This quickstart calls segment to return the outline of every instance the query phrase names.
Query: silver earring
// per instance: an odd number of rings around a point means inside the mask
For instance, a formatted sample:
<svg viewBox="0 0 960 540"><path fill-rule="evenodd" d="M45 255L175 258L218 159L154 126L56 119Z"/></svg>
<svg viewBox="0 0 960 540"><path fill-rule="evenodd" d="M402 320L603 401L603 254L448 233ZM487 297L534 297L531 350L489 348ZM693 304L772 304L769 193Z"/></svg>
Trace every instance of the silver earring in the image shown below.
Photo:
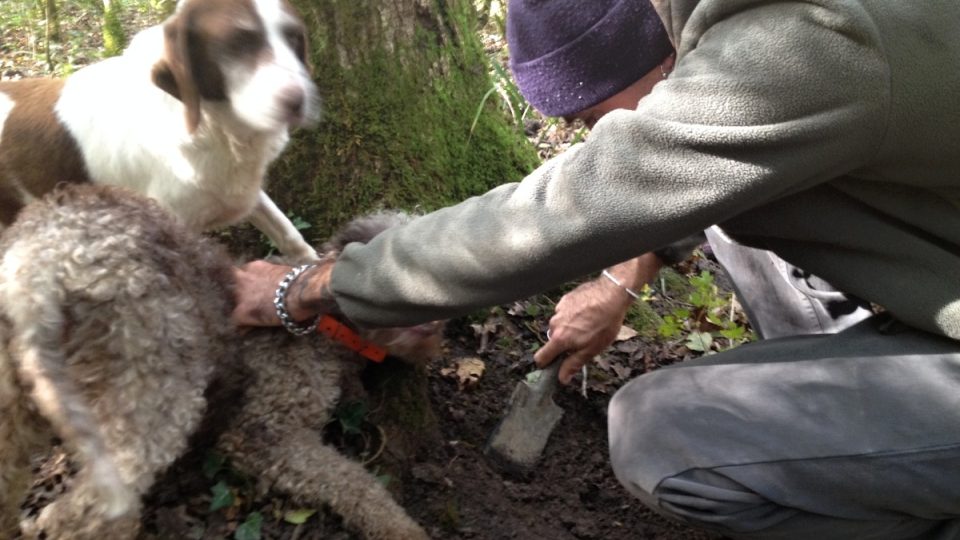
<svg viewBox="0 0 960 540"><path fill-rule="evenodd" d="M670 73L665 70L662 62L659 67L661 72L662 76L663 79L667 79ZM670 55L667 59L672 59L674 55Z"/></svg>

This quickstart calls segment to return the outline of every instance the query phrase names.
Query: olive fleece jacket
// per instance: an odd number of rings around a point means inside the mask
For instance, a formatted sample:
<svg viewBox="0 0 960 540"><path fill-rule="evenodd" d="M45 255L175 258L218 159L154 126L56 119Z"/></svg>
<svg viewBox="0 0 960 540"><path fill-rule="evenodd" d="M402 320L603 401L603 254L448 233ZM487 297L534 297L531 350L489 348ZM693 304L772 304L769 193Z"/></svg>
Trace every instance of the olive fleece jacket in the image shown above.
<svg viewBox="0 0 960 540"><path fill-rule="evenodd" d="M716 223L741 243L772 250L786 260L833 283L838 288L884 306L904 323L960 340L960 3L955 0L805 0L653 0L678 51L675 70L632 110L610 112L595 126L588 139L543 165L521 182L508 184L385 233L366 246L348 246L330 278L333 294L346 316L363 325L405 325L464 314L481 307L521 298L684 238Z"/></svg>

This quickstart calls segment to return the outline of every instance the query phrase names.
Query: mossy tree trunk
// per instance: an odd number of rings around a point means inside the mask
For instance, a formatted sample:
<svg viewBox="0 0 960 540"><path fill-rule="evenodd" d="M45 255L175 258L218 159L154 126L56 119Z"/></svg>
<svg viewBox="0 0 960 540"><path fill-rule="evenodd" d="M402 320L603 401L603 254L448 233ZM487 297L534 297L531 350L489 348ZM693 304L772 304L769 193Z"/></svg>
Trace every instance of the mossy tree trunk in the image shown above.
<svg viewBox="0 0 960 540"><path fill-rule="evenodd" d="M122 7L120 0L103 0L103 13L102 32L104 44L104 55L108 57L118 55L122 52L126 45L127 40L120 16Z"/></svg>
<svg viewBox="0 0 960 540"><path fill-rule="evenodd" d="M43 0L43 9L45 20L45 37L44 41L45 47L45 57L47 64L48 70L52 70L53 66L51 47L51 43L61 43L61 34L58 9L55 0Z"/></svg>
<svg viewBox="0 0 960 540"><path fill-rule="evenodd" d="M303 16L308 27L314 76L323 100L323 118L317 127L299 131L272 170L268 192L288 213L313 225L303 233L317 245L337 226L362 213L377 208L430 210L451 204L505 182L519 180L537 164L537 155L519 127L508 119L495 100L483 100L492 85L488 61L477 32L478 15L471 0L292 0ZM426 370L393 363L372 368L367 385L379 412L373 419L388 433L387 468L395 471L415 454L417 445L436 440L436 421L428 400Z"/></svg>
<svg viewBox="0 0 960 540"><path fill-rule="evenodd" d="M45 19L45 37L47 42L55 42L59 43L61 40L61 34L59 16L56 0L44 0L43 4L43 8Z"/></svg>
<svg viewBox="0 0 960 540"><path fill-rule="evenodd" d="M306 235L319 241L335 227L364 211L378 207L432 210L482 192L501 183L518 180L535 165L537 157L519 127L509 122L494 99L483 101L491 85L487 59L476 31L478 16L471 0L293 0L308 25L314 76L323 99L323 116L317 127L299 132L272 171L269 192L280 205L313 225ZM480 115L470 131L479 109Z"/></svg>

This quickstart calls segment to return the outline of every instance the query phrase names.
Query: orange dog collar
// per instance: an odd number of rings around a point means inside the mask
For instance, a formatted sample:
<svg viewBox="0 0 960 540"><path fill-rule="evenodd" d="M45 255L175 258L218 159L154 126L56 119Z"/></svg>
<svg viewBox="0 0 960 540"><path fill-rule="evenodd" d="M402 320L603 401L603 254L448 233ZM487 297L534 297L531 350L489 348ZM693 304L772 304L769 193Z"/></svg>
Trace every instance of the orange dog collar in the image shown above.
<svg viewBox="0 0 960 540"><path fill-rule="evenodd" d="M385 358L387 354L385 349L360 337L357 333L339 321L329 315L323 315L317 322L317 332L325 335L340 343L364 357L374 362L382 362Z"/></svg>

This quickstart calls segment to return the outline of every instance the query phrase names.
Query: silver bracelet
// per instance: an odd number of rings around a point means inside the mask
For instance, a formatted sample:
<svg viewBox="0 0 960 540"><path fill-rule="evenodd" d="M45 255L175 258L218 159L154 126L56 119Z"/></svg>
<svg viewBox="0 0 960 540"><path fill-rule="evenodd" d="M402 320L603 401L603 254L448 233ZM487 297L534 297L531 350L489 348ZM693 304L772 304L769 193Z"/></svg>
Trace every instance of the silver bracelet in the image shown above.
<svg viewBox="0 0 960 540"><path fill-rule="evenodd" d="M607 269L602 270L602 275L618 286L624 289L626 293L636 300L641 300L641 296L636 292L622 283L622 282L609 273Z"/></svg>
<svg viewBox="0 0 960 540"><path fill-rule="evenodd" d="M308 323L299 323L293 320L288 310L286 300L286 295L290 286L301 274L317 265L315 264L305 264L294 268L283 277L278 286L275 292L274 305L277 315L285 328L291 333L298 336L306 335L312 332L316 326L317 318L315 318Z"/></svg>

